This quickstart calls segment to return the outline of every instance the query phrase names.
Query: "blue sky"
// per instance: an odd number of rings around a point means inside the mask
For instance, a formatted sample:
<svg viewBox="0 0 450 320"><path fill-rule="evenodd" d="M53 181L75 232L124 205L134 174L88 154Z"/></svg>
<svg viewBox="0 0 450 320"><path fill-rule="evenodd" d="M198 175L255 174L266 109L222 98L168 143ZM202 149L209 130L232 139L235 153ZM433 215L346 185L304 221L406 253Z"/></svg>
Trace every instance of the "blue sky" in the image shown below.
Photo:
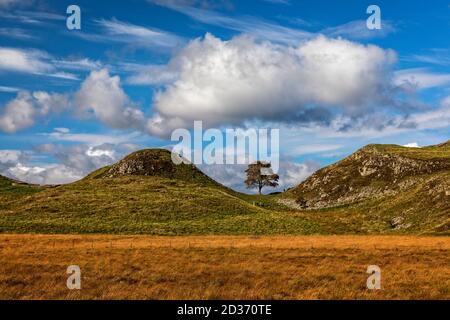
<svg viewBox="0 0 450 320"><path fill-rule="evenodd" d="M203 120L207 127L277 128L281 130L281 188L292 186L320 167L331 163L370 143L391 143L423 146L448 140L450 124L450 2L444 1L385 1L305 1L283 0L236 1L181 0L79 1L0 0L0 174L35 183L59 183L73 181L99 167L116 161L129 152L146 147L166 147L170 145L170 132L179 127L191 128L194 120ZM201 168L224 183L242 191L242 167L223 168ZM370 30L366 28L367 7L374 3L381 8L382 30ZM66 8L73 3L81 8L81 30L68 30L66 26Z"/></svg>

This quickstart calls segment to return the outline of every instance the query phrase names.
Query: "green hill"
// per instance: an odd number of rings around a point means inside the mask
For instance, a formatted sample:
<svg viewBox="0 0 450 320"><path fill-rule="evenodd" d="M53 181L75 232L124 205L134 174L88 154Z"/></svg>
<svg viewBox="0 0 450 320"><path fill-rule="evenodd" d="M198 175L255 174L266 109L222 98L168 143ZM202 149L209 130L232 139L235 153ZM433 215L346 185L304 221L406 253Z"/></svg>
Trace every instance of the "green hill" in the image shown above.
<svg viewBox="0 0 450 320"><path fill-rule="evenodd" d="M231 190L214 181L191 164L174 165L171 160L171 154L168 150L150 149L134 153L115 164L95 171L83 179L71 184L52 187L41 187L24 184L5 178L0 178L0 232L19 233L108 233L174 235L201 234L245 234L252 235L275 234L350 234L431 233L448 234L450 211L450 143L423 148L408 148L392 145L369 145L340 161L318 171L298 186L283 194L268 196L245 195Z"/></svg>
<svg viewBox="0 0 450 320"><path fill-rule="evenodd" d="M19 198L29 195L33 194L42 190L44 188L34 185L28 184L1 176L0 177L0 210L7 208Z"/></svg>
<svg viewBox="0 0 450 320"><path fill-rule="evenodd" d="M303 218L292 219L252 204L257 197L242 195L219 184L205 175L194 166L188 164L174 165L171 160L171 153L165 150L151 149L133 153L116 164L96 171L80 181L70 184L47 189L32 195L24 195L19 197L0 212L0 232L39 233L118 233L141 234L267 234L284 232L295 233L308 233L315 232L314 225Z"/></svg>
<svg viewBox="0 0 450 320"><path fill-rule="evenodd" d="M448 232L450 224L450 142L443 144L421 148L410 148L393 145L368 145L346 158L315 173L303 183L284 194L281 201L296 209L333 212L338 217L360 217L359 229L371 232L384 232L390 229L401 232ZM360 222L375 221L363 227Z"/></svg>

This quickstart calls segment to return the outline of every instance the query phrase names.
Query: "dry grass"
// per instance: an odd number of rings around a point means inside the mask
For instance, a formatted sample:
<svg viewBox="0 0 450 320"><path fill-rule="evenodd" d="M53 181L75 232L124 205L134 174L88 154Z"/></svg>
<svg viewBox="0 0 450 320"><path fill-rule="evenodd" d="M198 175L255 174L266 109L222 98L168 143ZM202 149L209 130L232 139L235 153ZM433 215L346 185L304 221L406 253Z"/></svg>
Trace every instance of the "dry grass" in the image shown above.
<svg viewBox="0 0 450 320"><path fill-rule="evenodd" d="M168 237L128 236L16 235L0 235L0 299L450 299L450 238L442 237L354 236L288 236L266 237L218 236ZM73 264L80 265L82 272L82 289L77 292L66 289L66 267ZM370 291L366 289L367 265L380 265L382 272L382 290Z"/></svg>

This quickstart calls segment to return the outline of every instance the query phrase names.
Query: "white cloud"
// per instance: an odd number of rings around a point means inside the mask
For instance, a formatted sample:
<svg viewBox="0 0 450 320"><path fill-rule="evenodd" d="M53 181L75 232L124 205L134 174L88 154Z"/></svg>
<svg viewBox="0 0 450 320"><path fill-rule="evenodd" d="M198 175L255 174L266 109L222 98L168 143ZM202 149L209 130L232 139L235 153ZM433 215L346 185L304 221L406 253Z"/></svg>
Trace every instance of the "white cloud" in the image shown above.
<svg viewBox="0 0 450 320"><path fill-rule="evenodd" d="M279 185L279 189L287 189L293 187L297 185L306 179L321 167L319 164L311 162L301 163L287 162L283 162L281 166Z"/></svg>
<svg viewBox="0 0 450 320"><path fill-rule="evenodd" d="M57 133L65 134L70 132L70 129L62 127L58 128L54 128L54 131Z"/></svg>
<svg viewBox="0 0 450 320"><path fill-rule="evenodd" d="M34 36L31 35L29 31L23 29L17 28L0 28L0 36L14 38L23 40L27 40L34 39Z"/></svg>
<svg viewBox="0 0 450 320"><path fill-rule="evenodd" d="M178 79L156 94L154 101L155 116L148 123L148 130L153 134L163 135L178 127L191 127L193 120L203 120L207 126L215 126L226 123L241 124L248 119L302 121L320 121L341 108L344 114L355 115L366 113L370 108L388 98L390 87L390 69L396 58L394 52L370 45L367 46L340 39L331 39L321 36L302 43L296 48L277 45L266 42L258 42L246 36L236 37L226 42L208 34L204 38L194 40L169 63L177 68Z"/></svg>
<svg viewBox="0 0 450 320"><path fill-rule="evenodd" d="M0 86L0 92L3 92L12 93L20 91L20 89L16 87L4 86Z"/></svg>
<svg viewBox="0 0 450 320"><path fill-rule="evenodd" d="M263 39L272 41L276 43L296 44L301 40L313 37L313 33L297 29L290 28L252 17L244 16L234 17L226 16L214 11L206 9L194 7L181 1L154 0L150 2L161 5L184 14L195 20L199 21L203 23L233 30L250 35L259 39Z"/></svg>
<svg viewBox="0 0 450 320"><path fill-rule="evenodd" d="M30 74L46 76L70 80L78 80L77 76L73 74L57 70L51 62L51 56L45 52L33 49L21 49L4 47L0 47L0 70L15 72L30 73Z"/></svg>
<svg viewBox="0 0 450 320"><path fill-rule="evenodd" d="M86 155L90 156L91 157L97 157L106 156L110 158L114 158L114 150L106 150L101 148L95 147L88 147L90 148L86 151Z"/></svg>
<svg viewBox="0 0 450 320"><path fill-rule="evenodd" d="M54 73L46 74L42 74L40 75L45 75L51 77L67 80L79 80L79 78L77 75L65 72L56 72Z"/></svg>
<svg viewBox="0 0 450 320"><path fill-rule="evenodd" d="M91 113L103 123L113 128L133 128L137 129L142 127L144 120L144 116L141 110L136 108L122 89L119 76L110 76L107 69L103 69L98 71L92 71L88 77L82 84L75 96L75 103L81 113L88 115Z"/></svg>
<svg viewBox="0 0 450 320"><path fill-rule="evenodd" d="M26 50L11 48L4 47L0 47L0 69L11 71L15 71L33 73L42 73L51 71L53 68L49 63L45 61L49 56L44 52L36 50Z"/></svg>
<svg viewBox="0 0 450 320"><path fill-rule="evenodd" d="M415 129L418 130L432 129L445 128L450 126L450 97L445 97L441 102L439 107L429 110L425 112L412 114L408 119L411 123L415 124Z"/></svg>
<svg viewBox="0 0 450 320"><path fill-rule="evenodd" d="M69 183L80 179L84 176L79 175L71 169L61 164L57 165L35 166L29 166L19 163L12 167L7 170L3 174L17 180L26 182L28 183L44 185L51 185Z"/></svg>
<svg viewBox="0 0 450 320"><path fill-rule="evenodd" d="M0 150L0 170L4 170L6 166L7 167L10 167L23 160L25 155L22 151L18 150Z"/></svg>
<svg viewBox="0 0 450 320"><path fill-rule="evenodd" d="M450 65L450 49L446 48L435 48L428 50L427 54L415 54L405 58L407 59L405 60L409 61L425 63L429 64L445 66Z"/></svg>
<svg viewBox="0 0 450 320"><path fill-rule="evenodd" d="M12 133L27 127L29 127L34 124L34 120L36 115L36 111L30 94L26 92L20 92L15 99L9 102L6 106L3 111L0 115L0 130L10 133Z"/></svg>
<svg viewBox="0 0 450 320"><path fill-rule="evenodd" d="M147 65L149 66L141 65L133 65L127 64L121 66L124 70L133 72L134 74L126 78L126 82L130 84L139 85L162 85L171 83L175 81L178 75L175 67L170 65Z"/></svg>
<svg viewBox="0 0 450 320"><path fill-rule="evenodd" d="M33 10L23 10L26 7L30 7L34 4L35 0L6 0L5 3L10 2L10 6L3 6L7 9L10 8L15 7L14 10L4 10L0 11L0 18L9 20L15 23L22 23L34 25L38 25L49 24L54 21L65 21L66 17L65 15L56 13L41 11L35 5ZM21 10L17 10L17 8L23 8ZM2 6L0 3L0 9Z"/></svg>
<svg viewBox="0 0 450 320"><path fill-rule="evenodd" d="M73 35L89 41L102 42L118 42L128 44L135 47L141 47L153 49L170 49L179 46L185 42L183 38L172 33L165 31L132 24L127 22L123 22L113 18L110 20L103 19L95 20L95 22L101 29L103 33L98 34L82 33L73 33Z"/></svg>
<svg viewBox="0 0 450 320"><path fill-rule="evenodd" d="M113 135L94 134L86 133L78 133L64 132L55 128L55 132L42 134L48 137L53 141L72 142L83 143L89 146L93 146L108 143L113 144L117 144L124 143L127 141L132 141L138 139L140 134L136 132L129 134L122 134L124 133Z"/></svg>
<svg viewBox="0 0 450 320"><path fill-rule="evenodd" d="M46 115L51 112L61 112L68 107L69 103L68 98L66 95L54 93L51 94L47 92L41 91L36 91L32 95L38 108L37 112L41 115Z"/></svg>
<svg viewBox="0 0 450 320"><path fill-rule="evenodd" d="M203 2L197 3L195 1L157 0L149 0L149 2L166 7L181 13L193 19L202 23L232 30L245 34L250 35L258 39L268 40L274 43L280 43L292 45L297 45L299 41L304 41L320 34L324 34L331 37L345 37L351 39L367 39L383 37L396 31L396 29L391 21L383 20L381 30L368 30L365 20L356 20L340 25L324 29L317 33L295 28L291 28L258 18L247 16L235 16L225 15L208 9L208 7L202 6ZM289 0L263 0L272 3L289 5ZM291 22L296 20L300 24L306 26L310 26L310 24L299 18L294 19L288 18Z"/></svg>
<svg viewBox="0 0 450 320"><path fill-rule="evenodd" d="M430 72L427 68L414 68L412 69L408 69L397 71L395 75L394 83L400 86L409 86L414 88L423 89L442 86L450 83L450 74Z"/></svg>
<svg viewBox="0 0 450 320"><path fill-rule="evenodd" d="M29 127L33 125L37 117L44 116L52 112L60 112L68 106L68 101L66 96L60 94L50 93L40 91L32 93L25 91L20 91L14 99L8 102L0 114L0 130L9 133L13 133L22 129Z"/></svg>
<svg viewBox="0 0 450 320"><path fill-rule="evenodd" d="M311 154L321 153L330 151L334 151L339 149L343 147L343 145L337 144L303 144L293 149L295 150L291 150L292 154L298 155Z"/></svg>
<svg viewBox="0 0 450 320"><path fill-rule="evenodd" d="M105 143L93 146L83 145L66 146L58 144L46 144L38 146L26 155L24 151L6 150L0 150L0 174L25 182L39 184L60 184L73 182L82 178L91 172L99 168L116 162L127 154L138 149L138 146L130 143L112 144ZM50 155L58 160L58 163L45 164L32 162L29 160L38 159L42 155Z"/></svg>
<svg viewBox="0 0 450 320"><path fill-rule="evenodd" d="M153 29L119 21L115 19L109 20L97 20L97 23L107 31L107 33L115 37L122 37L128 41L134 40L140 42L162 47L173 47L179 45L181 41L181 38L171 33L159 30Z"/></svg>
<svg viewBox="0 0 450 320"><path fill-rule="evenodd" d="M99 69L103 66L101 62L96 60L96 61L92 60L88 58L80 58L78 59L67 59L65 60L61 59L57 59L53 60L53 64L57 67L64 69L77 70L85 70L90 71Z"/></svg>
<svg viewBox="0 0 450 320"><path fill-rule="evenodd" d="M74 99L74 105L78 108L73 112L79 115L88 117L93 116L106 125L113 128L144 130L145 118L143 112L134 105L121 87L119 76L110 76L107 69L103 69L98 71L92 71L88 77L84 80L79 89L74 96L67 94L59 94L40 91L30 93L26 91L19 91L16 97L7 103L3 110L0 110L0 130L10 133L12 133L31 126L35 123L36 118L56 112L60 112L67 108L71 103L69 100ZM64 132L55 132L55 136L65 134ZM65 135L66 139L71 135Z"/></svg>
<svg viewBox="0 0 450 320"><path fill-rule="evenodd" d="M408 143L402 146L405 146L403 147L414 148L420 148L419 144L416 142L410 142L412 143Z"/></svg>

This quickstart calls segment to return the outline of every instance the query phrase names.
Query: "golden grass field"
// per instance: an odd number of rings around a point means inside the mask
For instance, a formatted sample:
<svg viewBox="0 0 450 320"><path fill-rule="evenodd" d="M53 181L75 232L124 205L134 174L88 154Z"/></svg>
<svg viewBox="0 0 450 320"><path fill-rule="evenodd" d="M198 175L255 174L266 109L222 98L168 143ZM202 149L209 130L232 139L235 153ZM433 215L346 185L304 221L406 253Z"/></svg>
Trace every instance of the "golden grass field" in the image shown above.
<svg viewBox="0 0 450 320"><path fill-rule="evenodd" d="M265 237L221 236L157 237L145 236L77 235L14 235L2 234L0 238L0 299L450 299L450 237L384 236L275 236ZM82 290L69 290L66 286L66 268L70 265L80 265L82 274ZM366 285L368 265L378 265L381 269L381 290L367 290Z"/></svg>

